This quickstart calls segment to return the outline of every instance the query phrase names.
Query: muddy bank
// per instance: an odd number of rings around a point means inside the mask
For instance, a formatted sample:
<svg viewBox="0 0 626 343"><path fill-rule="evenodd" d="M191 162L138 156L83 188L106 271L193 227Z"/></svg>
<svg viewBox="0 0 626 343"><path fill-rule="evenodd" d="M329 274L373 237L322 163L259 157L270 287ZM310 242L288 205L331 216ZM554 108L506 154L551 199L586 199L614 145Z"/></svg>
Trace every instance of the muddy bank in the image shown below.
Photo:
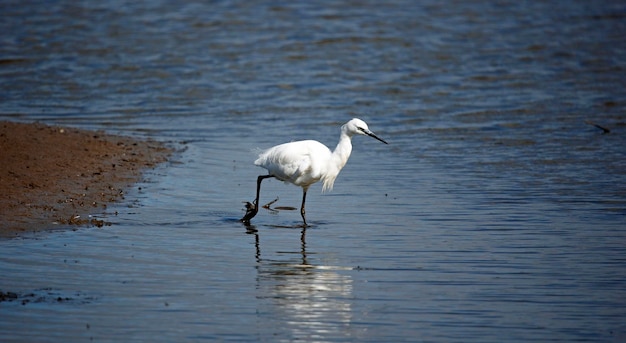
<svg viewBox="0 0 626 343"><path fill-rule="evenodd" d="M123 199L125 189L140 179L143 171L167 160L172 151L160 142L138 140L133 138L110 135L100 132L49 126L36 123L31 124L8 122L0 122L0 195L0 236L11 236L26 231L44 230L65 225L107 225L104 221L93 219L88 215L106 212L107 204Z"/></svg>

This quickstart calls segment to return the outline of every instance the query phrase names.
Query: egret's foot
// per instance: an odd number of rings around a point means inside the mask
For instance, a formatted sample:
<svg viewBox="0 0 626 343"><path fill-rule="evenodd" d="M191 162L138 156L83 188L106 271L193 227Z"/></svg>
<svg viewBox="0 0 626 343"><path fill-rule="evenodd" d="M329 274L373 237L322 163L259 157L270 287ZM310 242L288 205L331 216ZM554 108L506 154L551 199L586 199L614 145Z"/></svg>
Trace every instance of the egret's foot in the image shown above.
<svg viewBox="0 0 626 343"><path fill-rule="evenodd" d="M240 221L246 224L249 224L251 219L257 215L258 211L258 207L256 203L256 201L253 202L255 203L246 202L245 206L246 208L246 213L242 219Z"/></svg>

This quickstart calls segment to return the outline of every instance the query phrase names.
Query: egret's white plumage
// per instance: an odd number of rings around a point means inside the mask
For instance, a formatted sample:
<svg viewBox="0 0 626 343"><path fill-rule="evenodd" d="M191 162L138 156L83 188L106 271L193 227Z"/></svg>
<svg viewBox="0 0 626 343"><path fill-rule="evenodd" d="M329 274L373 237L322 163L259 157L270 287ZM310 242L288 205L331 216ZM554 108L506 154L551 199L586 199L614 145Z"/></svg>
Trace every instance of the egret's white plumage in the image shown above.
<svg viewBox="0 0 626 343"><path fill-rule="evenodd" d="M280 180L302 187L307 187L321 180L327 180L328 171L324 167L329 163L332 152L325 146L317 141L309 140L305 140L278 145L261 153L259 157L253 164L267 169L269 174Z"/></svg>
<svg viewBox="0 0 626 343"><path fill-rule="evenodd" d="M304 205L308 188L313 184L319 181L323 182L323 191L331 190L338 175L349 159L352 149L351 139L355 134L362 135L367 135L388 144L371 132L365 122L356 118L354 118L341 127L340 139L336 147L332 152L322 143L312 140L296 141L277 145L262 152L254 164L268 170L268 175L258 177L257 185L257 197L254 204L248 205L248 210L242 221L249 223L249 220L255 216L258 210L258 200L262 178L274 177L285 182L294 184L303 188L303 196L301 214L306 226Z"/></svg>

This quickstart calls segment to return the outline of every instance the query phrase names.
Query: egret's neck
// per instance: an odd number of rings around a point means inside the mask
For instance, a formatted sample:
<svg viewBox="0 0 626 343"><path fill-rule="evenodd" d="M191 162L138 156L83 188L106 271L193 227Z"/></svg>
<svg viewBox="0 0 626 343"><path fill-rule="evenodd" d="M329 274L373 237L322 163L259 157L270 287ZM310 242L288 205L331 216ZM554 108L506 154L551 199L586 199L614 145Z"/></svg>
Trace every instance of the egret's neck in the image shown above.
<svg viewBox="0 0 626 343"><path fill-rule="evenodd" d="M332 189L336 178L340 171L346 164L350 156L352 148L351 141L351 136L342 131L339 141L335 149L332 153L331 157L326 169L323 174L322 181L323 179L323 191L327 191Z"/></svg>
<svg viewBox="0 0 626 343"><path fill-rule="evenodd" d="M347 162L350 156L352 148L351 142L351 138L347 133L342 132L338 143L335 149L332 154L332 164L337 168L337 172L343 168Z"/></svg>

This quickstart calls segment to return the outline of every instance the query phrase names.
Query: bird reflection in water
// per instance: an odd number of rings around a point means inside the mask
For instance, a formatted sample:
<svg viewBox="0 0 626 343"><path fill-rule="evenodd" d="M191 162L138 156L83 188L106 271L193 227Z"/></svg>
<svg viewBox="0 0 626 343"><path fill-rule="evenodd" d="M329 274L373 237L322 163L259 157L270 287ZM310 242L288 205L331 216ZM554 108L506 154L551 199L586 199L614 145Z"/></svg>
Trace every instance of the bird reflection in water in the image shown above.
<svg viewBox="0 0 626 343"><path fill-rule="evenodd" d="M315 252L307 252L306 237L306 227L301 230L299 251L288 251L282 250L268 253L272 242L268 239L264 247L265 251L262 255L260 234L249 229L248 233L255 236L255 256L257 264L257 286L259 304L257 310L260 325L259 329L262 336L274 340L278 339L297 340L321 340L358 338L352 325L352 279L349 274L339 272L350 268L333 266L315 265Z"/></svg>

